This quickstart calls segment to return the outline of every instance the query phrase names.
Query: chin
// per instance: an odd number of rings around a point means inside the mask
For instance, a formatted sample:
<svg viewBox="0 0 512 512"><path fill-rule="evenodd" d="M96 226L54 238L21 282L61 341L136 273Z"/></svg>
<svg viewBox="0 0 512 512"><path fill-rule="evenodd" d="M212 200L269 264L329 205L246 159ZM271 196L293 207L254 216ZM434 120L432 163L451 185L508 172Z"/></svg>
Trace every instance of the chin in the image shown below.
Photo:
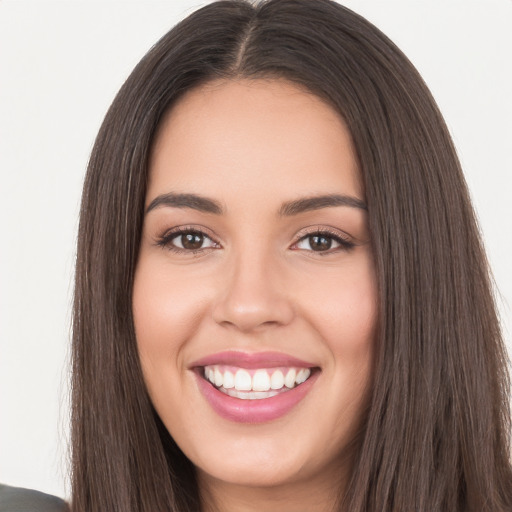
<svg viewBox="0 0 512 512"><path fill-rule="evenodd" d="M247 487L269 488L294 483L308 477L304 470L304 466L297 461L291 461L281 460L277 457L264 461L250 460L244 460L243 456L238 456L230 459L229 463L219 464L213 464L197 468L201 479L222 481L226 484Z"/></svg>

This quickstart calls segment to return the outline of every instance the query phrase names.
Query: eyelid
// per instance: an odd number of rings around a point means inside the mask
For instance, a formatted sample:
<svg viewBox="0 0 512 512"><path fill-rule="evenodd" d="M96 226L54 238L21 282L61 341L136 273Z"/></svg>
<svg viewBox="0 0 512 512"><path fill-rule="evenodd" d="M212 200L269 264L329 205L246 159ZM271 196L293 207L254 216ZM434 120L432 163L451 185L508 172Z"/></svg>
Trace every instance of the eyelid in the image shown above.
<svg viewBox="0 0 512 512"><path fill-rule="evenodd" d="M301 229L297 234L291 248L293 250L302 250L320 255L325 255L344 250L349 250L358 245L355 238L340 229L329 226L314 225L316 226L311 226ZM334 239L341 246L336 248L325 251L308 251L304 249L293 249L297 244L306 238L313 235L324 236Z"/></svg>
<svg viewBox="0 0 512 512"><path fill-rule="evenodd" d="M195 255L213 250L223 248L217 237L210 229L200 225L182 225L169 228L161 235L156 238L155 244L170 251L180 254ZM345 250L346 251L351 249L358 244L355 238L342 230L329 226L316 225L303 228L296 234L295 239L289 249L313 253L316 255L326 255ZM175 246L170 242L175 238L184 233L197 233L212 241L216 246L205 247L197 249L186 249ZM324 251L318 251L295 248L297 244L308 237L313 235L324 236L332 239L340 246Z"/></svg>
<svg viewBox="0 0 512 512"><path fill-rule="evenodd" d="M173 227L164 231L164 233L156 238L155 243L159 246L170 251L181 254L194 255L222 247L218 239L211 230L203 226L193 225L182 225ZM186 249L175 246L171 242L173 239L185 233L195 233L200 234L206 238L210 239L217 247L207 247L196 249Z"/></svg>

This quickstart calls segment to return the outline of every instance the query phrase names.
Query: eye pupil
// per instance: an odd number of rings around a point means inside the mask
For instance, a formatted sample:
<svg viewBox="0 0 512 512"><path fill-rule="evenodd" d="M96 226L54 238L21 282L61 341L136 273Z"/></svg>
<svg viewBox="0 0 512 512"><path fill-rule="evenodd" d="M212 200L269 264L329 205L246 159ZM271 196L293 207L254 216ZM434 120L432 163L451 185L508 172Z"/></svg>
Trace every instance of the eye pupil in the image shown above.
<svg viewBox="0 0 512 512"><path fill-rule="evenodd" d="M309 237L310 248L311 247L313 251L325 251L330 249L332 245L332 239L324 236L313 235Z"/></svg>
<svg viewBox="0 0 512 512"><path fill-rule="evenodd" d="M204 235L197 233L188 233L182 235L181 240L182 246L186 249L194 250L195 249L199 249L202 247L204 239Z"/></svg>

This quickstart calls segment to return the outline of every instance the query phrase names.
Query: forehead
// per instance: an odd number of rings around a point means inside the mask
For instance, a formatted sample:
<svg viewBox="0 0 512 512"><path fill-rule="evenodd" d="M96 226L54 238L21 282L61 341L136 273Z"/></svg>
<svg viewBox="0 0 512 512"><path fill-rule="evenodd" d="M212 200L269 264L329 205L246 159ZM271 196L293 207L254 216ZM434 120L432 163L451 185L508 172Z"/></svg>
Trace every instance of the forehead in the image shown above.
<svg viewBox="0 0 512 512"><path fill-rule="evenodd" d="M291 199L305 194L342 193L364 198L356 157L350 134L341 116L318 97L285 80L228 80L212 82L187 92L173 107L164 119L156 137L151 156L148 201L156 194L169 191L192 192L217 197L221 200L233 193L250 192L255 201L266 195L269 203L276 194L283 199Z"/></svg>

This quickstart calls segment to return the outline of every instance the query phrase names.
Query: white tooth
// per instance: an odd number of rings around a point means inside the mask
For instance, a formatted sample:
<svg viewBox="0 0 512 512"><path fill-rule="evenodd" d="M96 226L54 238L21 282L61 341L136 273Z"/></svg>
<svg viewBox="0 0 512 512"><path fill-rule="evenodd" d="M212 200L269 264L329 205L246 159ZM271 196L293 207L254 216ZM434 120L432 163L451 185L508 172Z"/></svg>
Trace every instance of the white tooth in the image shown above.
<svg viewBox="0 0 512 512"><path fill-rule="evenodd" d="M297 373L297 375L295 381L297 385L302 383L306 381L309 377L311 373L310 369L304 368Z"/></svg>
<svg viewBox="0 0 512 512"><path fill-rule="evenodd" d="M213 368L209 367L211 368L208 368L208 373L207 378L211 383L215 383L215 376Z"/></svg>
<svg viewBox="0 0 512 512"><path fill-rule="evenodd" d="M235 382L233 373L227 370L224 374L223 383L223 387L226 389L230 389L234 387L235 386Z"/></svg>
<svg viewBox="0 0 512 512"><path fill-rule="evenodd" d="M291 388L293 388L295 384L296 372L296 370L292 368L287 373L285 379L285 383L286 387Z"/></svg>
<svg viewBox="0 0 512 512"><path fill-rule="evenodd" d="M214 376L215 386L220 387L223 385L223 376L222 374L217 367L215 367L214 374Z"/></svg>
<svg viewBox="0 0 512 512"><path fill-rule="evenodd" d="M271 389L275 390L280 389L284 386L284 378L283 374L280 370L276 370L272 375L270 382L270 385Z"/></svg>
<svg viewBox="0 0 512 512"><path fill-rule="evenodd" d="M252 389L255 391L268 391L271 385L270 378L266 370L257 370L253 377Z"/></svg>
<svg viewBox="0 0 512 512"><path fill-rule="evenodd" d="M237 398L244 400L259 400L263 399L270 398L279 394L277 391L269 391L265 392L249 391L251 392L243 391L238 391L231 389L233 390L220 390L229 396Z"/></svg>
<svg viewBox="0 0 512 512"><path fill-rule="evenodd" d="M252 380L250 374L246 370L240 369L235 373L234 385L235 389L241 391L250 391L252 388Z"/></svg>

